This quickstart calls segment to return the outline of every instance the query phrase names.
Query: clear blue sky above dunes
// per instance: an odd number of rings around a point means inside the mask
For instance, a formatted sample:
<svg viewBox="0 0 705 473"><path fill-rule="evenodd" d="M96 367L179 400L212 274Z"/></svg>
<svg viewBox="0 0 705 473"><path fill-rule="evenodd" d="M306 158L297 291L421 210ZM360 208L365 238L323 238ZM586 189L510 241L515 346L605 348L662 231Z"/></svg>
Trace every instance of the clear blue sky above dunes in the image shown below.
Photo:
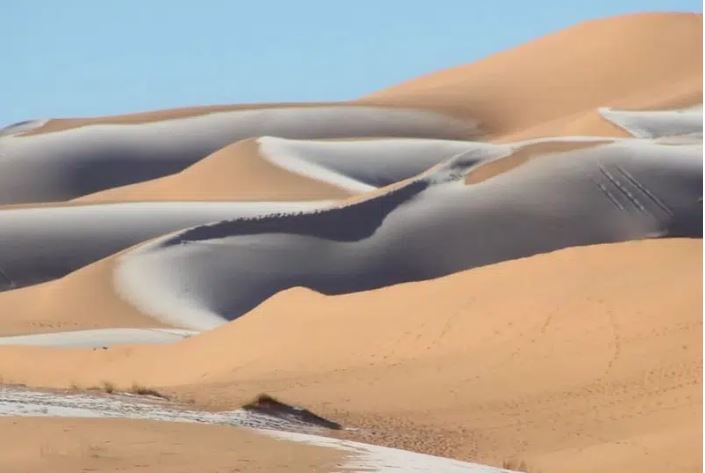
<svg viewBox="0 0 705 473"><path fill-rule="evenodd" d="M499 0L484 2L469 0L360 0L345 2L318 0L275 1L159 0L0 0L0 22L2 26L3 58L0 73L0 126L31 118L102 115L198 104L335 100L353 98L425 73L475 60L583 20L605 16L642 11L703 11L700 0Z"/></svg>

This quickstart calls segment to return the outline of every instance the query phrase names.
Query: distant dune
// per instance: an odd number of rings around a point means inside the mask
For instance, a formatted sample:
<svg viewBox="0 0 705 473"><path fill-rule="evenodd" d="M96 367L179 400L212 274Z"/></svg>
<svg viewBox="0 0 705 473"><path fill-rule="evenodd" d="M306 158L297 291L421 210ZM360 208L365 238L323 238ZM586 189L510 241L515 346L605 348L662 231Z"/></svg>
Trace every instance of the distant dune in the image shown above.
<svg viewBox="0 0 705 473"><path fill-rule="evenodd" d="M510 136L514 139L561 134L581 134L622 135L619 131L598 118L596 108L607 106L639 110L676 108L702 103L702 15L690 13L638 14L585 22L476 62L423 76L373 94L361 100L363 104L392 105L442 110L461 116L472 116L489 136L499 139Z"/></svg>
<svg viewBox="0 0 705 473"><path fill-rule="evenodd" d="M415 176L432 166L459 153L482 147L482 143L459 141L422 139L396 139L312 140L292 140L268 137L240 141L225 147L177 174L141 183L110 189L76 199L79 202L155 200L307 200L340 199L388 185Z"/></svg>
<svg viewBox="0 0 705 473"><path fill-rule="evenodd" d="M242 109L131 124L87 123L82 126L44 133L17 132L7 131L0 139L0 204L11 204L66 200L109 188L155 178L178 172L223 147L238 140L265 135L287 138L383 137L388 136L438 138L467 138L473 136L475 124L428 111L340 104L336 106L313 106Z"/></svg>

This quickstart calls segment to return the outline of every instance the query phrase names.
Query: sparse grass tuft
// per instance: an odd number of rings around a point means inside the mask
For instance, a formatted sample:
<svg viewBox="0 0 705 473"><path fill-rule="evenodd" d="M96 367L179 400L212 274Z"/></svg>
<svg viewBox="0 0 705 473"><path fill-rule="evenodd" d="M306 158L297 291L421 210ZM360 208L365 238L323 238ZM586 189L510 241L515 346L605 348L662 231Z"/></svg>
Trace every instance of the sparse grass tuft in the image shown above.
<svg viewBox="0 0 705 473"><path fill-rule="evenodd" d="M522 460L511 459L509 460L505 460L502 464L502 468L510 470L517 471L525 473L531 473L526 463Z"/></svg>
<svg viewBox="0 0 705 473"><path fill-rule="evenodd" d="M285 405L279 401L271 395L265 393L261 393L256 396L253 400L242 406L248 408L252 408L268 406L277 405Z"/></svg>
<svg viewBox="0 0 705 473"><path fill-rule="evenodd" d="M146 395L158 397L165 399L169 399L169 397L152 388L147 387L137 384L133 384L130 390L130 393L141 395Z"/></svg>
<svg viewBox="0 0 705 473"><path fill-rule="evenodd" d="M102 384L102 390L107 393L112 394L115 390L115 385L111 382L107 381L103 381Z"/></svg>

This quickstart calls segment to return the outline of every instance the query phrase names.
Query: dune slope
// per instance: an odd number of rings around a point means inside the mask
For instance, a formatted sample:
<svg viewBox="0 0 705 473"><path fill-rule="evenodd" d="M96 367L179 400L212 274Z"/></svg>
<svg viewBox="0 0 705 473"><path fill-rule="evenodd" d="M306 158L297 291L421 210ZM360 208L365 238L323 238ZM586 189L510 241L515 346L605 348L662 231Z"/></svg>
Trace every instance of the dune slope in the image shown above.
<svg viewBox="0 0 705 473"><path fill-rule="evenodd" d="M584 22L476 62L423 76L378 92L362 99L360 103L434 108L453 111L460 116L470 115L479 120L481 128L492 137L510 136L514 139L559 134L594 134L619 136L622 132L600 118L596 111L601 106L633 109L678 108L702 102L702 14L687 13L659 14L648 13L615 17Z"/></svg>
<svg viewBox="0 0 705 473"><path fill-rule="evenodd" d="M695 469L699 464L701 403L702 245L701 240L656 240L574 248L468 271L429 281L404 284L369 292L329 297L303 289L292 289L274 297L244 317L215 331L172 345L129 347L94 351L29 347L0 347L0 370L8 381L35 384L66 385L108 379L129 386L135 381L167 386L200 402L237 402L265 390L347 423L368 427L378 441L495 465L509 459L522 459L532 468L551 473L564 470L568 458L576 471L663 471L670 468Z"/></svg>
<svg viewBox="0 0 705 473"><path fill-rule="evenodd" d="M336 106L245 109L133 124L93 124L47 133L12 132L7 130L0 137L0 204L10 204L67 200L109 188L147 180L178 172L228 144L247 138L268 135L291 138L380 137L390 136L461 139L472 136L475 125L468 121L462 121L429 111L341 104Z"/></svg>
<svg viewBox="0 0 705 473"><path fill-rule="evenodd" d="M294 140L270 137L242 141L225 147L177 174L135 184L110 189L76 199L80 202L156 200L308 200L342 198L376 189L416 175L434 165L459 153L490 146L479 142L421 139Z"/></svg>
<svg viewBox="0 0 705 473"><path fill-rule="evenodd" d="M19 288L64 276L70 272L136 244L167 233L228 218L249 217L274 213L298 212L305 209L323 208L329 206L331 202L175 202L97 204L93 205L67 205L0 209L0 291Z"/></svg>

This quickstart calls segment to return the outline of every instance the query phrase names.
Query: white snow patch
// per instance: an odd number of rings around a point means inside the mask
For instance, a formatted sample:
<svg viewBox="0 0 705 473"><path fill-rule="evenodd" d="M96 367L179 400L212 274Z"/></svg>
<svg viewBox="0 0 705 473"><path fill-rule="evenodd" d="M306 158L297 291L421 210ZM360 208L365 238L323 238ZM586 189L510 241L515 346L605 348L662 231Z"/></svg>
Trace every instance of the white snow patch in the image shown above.
<svg viewBox="0 0 705 473"><path fill-rule="evenodd" d="M510 473L512 470L465 462L456 460L397 449L320 436L293 432L265 430L260 430L263 434L289 441L304 443L310 445L327 448L333 448L349 452L350 456L340 468L339 472L366 472L389 473L406 472L429 473L433 472L454 473Z"/></svg>
<svg viewBox="0 0 705 473"><path fill-rule="evenodd" d="M0 345L29 345L63 347L99 347L120 344L145 343L169 343L178 341L199 333L191 330L155 328L148 329L138 328L110 328L108 329L96 329L47 333L26 335L8 336L0 337Z"/></svg>
<svg viewBox="0 0 705 473"><path fill-rule="evenodd" d="M298 174L327 182L355 192L362 192L410 178L455 155L473 150L494 150L497 145L468 141L462 141L406 138L333 141L294 140L271 137L262 137L257 140L261 155L274 164Z"/></svg>
<svg viewBox="0 0 705 473"><path fill-rule="evenodd" d="M638 138L654 138L680 136L689 136L702 138L703 116L702 104L684 109L652 111L630 111L616 110L606 107L599 108L599 112L604 118Z"/></svg>

